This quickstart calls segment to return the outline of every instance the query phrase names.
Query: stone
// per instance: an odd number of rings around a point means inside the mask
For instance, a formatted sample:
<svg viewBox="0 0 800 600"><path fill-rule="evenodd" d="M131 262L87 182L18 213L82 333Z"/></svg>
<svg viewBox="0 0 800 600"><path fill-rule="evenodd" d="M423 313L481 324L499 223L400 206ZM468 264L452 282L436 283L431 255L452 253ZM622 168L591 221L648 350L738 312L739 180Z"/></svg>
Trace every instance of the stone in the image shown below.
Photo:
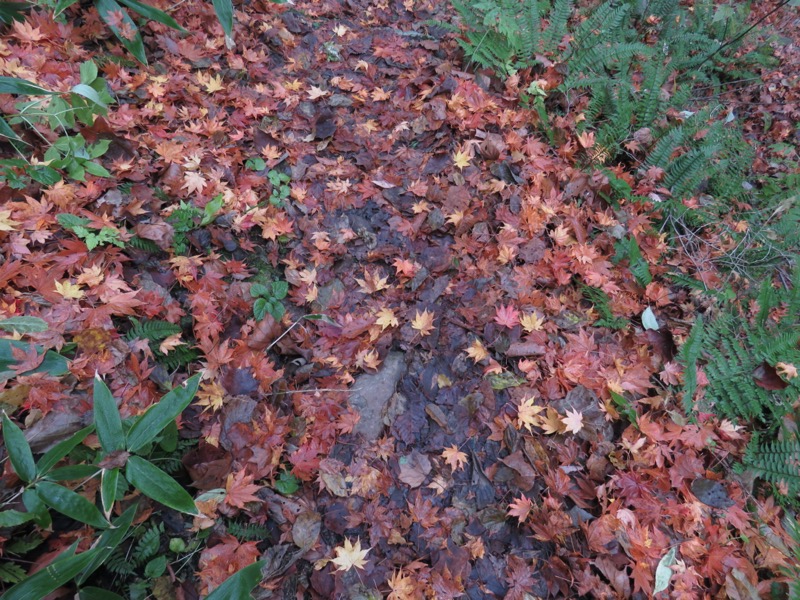
<svg viewBox="0 0 800 600"><path fill-rule="evenodd" d="M350 397L350 404L359 414L361 418L354 429L354 433L360 434L368 441L376 440L382 432L384 425L384 416L399 381L406 370L405 357L402 352L390 352L377 372L361 374L355 380Z"/></svg>

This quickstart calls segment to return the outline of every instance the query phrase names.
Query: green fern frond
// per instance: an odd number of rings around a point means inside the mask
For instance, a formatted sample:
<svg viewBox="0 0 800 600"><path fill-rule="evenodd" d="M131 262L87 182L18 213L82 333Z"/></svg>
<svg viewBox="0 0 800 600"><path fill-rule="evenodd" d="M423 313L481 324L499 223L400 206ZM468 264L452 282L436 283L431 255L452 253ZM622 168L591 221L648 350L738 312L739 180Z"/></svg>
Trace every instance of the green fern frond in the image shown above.
<svg viewBox="0 0 800 600"><path fill-rule="evenodd" d="M780 441L762 442L760 436L757 432L751 440L746 449L743 459L743 464L754 471L758 476L786 491L786 497L797 503L800 492L800 440L795 436L788 440Z"/></svg>
<svg viewBox="0 0 800 600"><path fill-rule="evenodd" d="M263 541L271 538L271 533L266 527L258 525L254 523L240 523L236 521L227 521L226 526L227 532L241 541Z"/></svg>
<svg viewBox="0 0 800 600"><path fill-rule="evenodd" d="M182 330L180 326L163 320L152 320L140 321L132 316L130 319L132 326L126 335L126 339L130 341L138 338L154 342L161 341L172 335L179 334Z"/></svg>

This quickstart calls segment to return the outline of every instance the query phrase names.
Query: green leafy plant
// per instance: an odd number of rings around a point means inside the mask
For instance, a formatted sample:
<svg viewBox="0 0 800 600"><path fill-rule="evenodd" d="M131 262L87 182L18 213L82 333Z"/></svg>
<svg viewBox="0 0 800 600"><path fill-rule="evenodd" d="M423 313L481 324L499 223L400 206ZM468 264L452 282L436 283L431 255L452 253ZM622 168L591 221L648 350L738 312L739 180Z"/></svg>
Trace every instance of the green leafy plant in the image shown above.
<svg viewBox="0 0 800 600"><path fill-rule="evenodd" d="M634 276L638 284L645 287L651 283L653 279L649 269L649 265L642 255L635 237L631 236L620 239L615 245L616 253L614 259L615 265L624 260L628 260L629 269Z"/></svg>
<svg viewBox="0 0 800 600"><path fill-rule="evenodd" d="M108 178L109 172L95 160L102 156L108 148L109 142L104 140L88 145L82 135L70 133L80 124L91 126L96 116L106 114L108 105L113 101L104 79L98 76L98 70L94 61L86 61L80 65L80 83L73 86L69 92L63 94L51 91L26 80L10 77L0 77L0 93L4 93L34 98L16 104L17 113L0 119L0 135L8 140L21 158L0 160L0 178L16 189L26 187L29 178L45 185L52 185L62 179L59 171L64 171L74 179L83 180L87 173ZM46 148L42 160L35 160L29 157L30 144L21 138L12 128L13 124L24 124L43 141ZM41 127L63 132L53 143L39 129Z"/></svg>
<svg viewBox="0 0 800 600"><path fill-rule="evenodd" d="M255 318L260 321L269 313L277 322L281 319L285 313L285 308L281 301L285 298L288 292L288 283L284 281L275 281L265 284L255 283L251 285L250 292L251 297L255 300L253 309Z"/></svg>
<svg viewBox="0 0 800 600"><path fill-rule="evenodd" d="M143 64L147 64L147 59L141 34L137 25L125 9L129 9L144 19L155 21L180 32L186 31L168 14L148 4L134 0L91 0L101 18L122 44L135 58ZM223 29L228 45L232 44L233 32L233 8L231 0L212 0L216 15ZM80 0L59 0L54 6L54 17L57 18L68 8Z"/></svg>
<svg viewBox="0 0 800 600"><path fill-rule="evenodd" d="M272 187L271 194L269 200L271 204L278 207L283 206L283 201L290 195L290 191L289 183L291 179L289 175L274 170L270 170L267 175Z"/></svg>
<svg viewBox="0 0 800 600"><path fill-rule="evenodd" d="M101 245L110 244L120 247L124 247L125 243L119 237L119 230L109 227L99 227L93 224L89 219L66 213L62 213L56 217L59 224L66 229L71 231L82 240L86 243L87 249L91 251Z"/></svg>
<svg viewBox="0 0 800 600"><path fill-rule="evenodd" d="M630 322L627 319L614 315L610 306L610 300L607 294L601 289L582 284L581 289L585 298L594 305L600 316L594 324L599 327L606 327L619 330L626 328Z"/></svg>
<svg viewBox="0 0 800 600"><path fill-rule="evenodd" d="M98 376L94 383L94 423L51 448L36 461L21 429L4 414L3 419L3 436L11 465L24 484L22 491L2 503L5 509L20 496L25 511L10 508L0 511L0 524L5 527L16 527L31 521L42 527L48 527L51 522L50 509L88 525L102 532L91 550L77 555L66 553L52 564L54 572L44 579L37 574L23 579L7 591L3 598L24 598L41 597L74 578L80 587L94 571L103 564L125 537L136 512L135 504L116 519L110 520L114 507L130 486L142 494L169 508L191 515L198 514L194 500L178 482L148 459L156 445L169 447L178 442L174 419L191 403L201 380L199 373L171 391L139 417L123 422L111 392ZM97 504L59 482L81 480L99 479L99 496ZM94 431L97 435L101 449L95 453L80 445ZM76 454L88 457L79 463L58 467L61 460Z"/></svg>

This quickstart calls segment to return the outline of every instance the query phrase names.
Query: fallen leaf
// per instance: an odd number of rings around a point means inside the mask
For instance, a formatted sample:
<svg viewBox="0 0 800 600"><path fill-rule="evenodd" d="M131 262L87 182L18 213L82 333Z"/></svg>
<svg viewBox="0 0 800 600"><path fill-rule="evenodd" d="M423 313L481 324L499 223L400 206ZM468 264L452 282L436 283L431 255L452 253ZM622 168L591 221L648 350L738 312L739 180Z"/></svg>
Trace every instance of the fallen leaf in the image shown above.
<svg viewBox="0 0 800 600"><path fill-rule="evenodd" d="M358 569L364 569L367 562L366 557L370 549L369 548L362 550L361 545L360 538L357 538L354 545L348 538L345 538L344 545L334 549L337 557L329 561L337 565L337 571L341 571L345 572L354 567Z"/></svg>
<svg viewBox="0 0 800 600"><path fill-rule="evenodd" d="M507 512L508 516L517 518L520 524L521 524L527 520L533 507L533 502L525 496L521 496L510 503L509 508Z"/></svg>
<svg viewBox="0 0 800 600"><path fill-rule="evenodd" d="M433 324L434 314L425 309L422 313L415 311L415 316L411 324L413 329L419 332L422 337L429 335L435 328Z"/></svg>
<svg viewBox="0 0 800 600"><path fill-rule="evenodd" d="M452 446L444 449L441 455L454 472L459 470L467 464L467 454L461 451L456 446Z"/></svg>

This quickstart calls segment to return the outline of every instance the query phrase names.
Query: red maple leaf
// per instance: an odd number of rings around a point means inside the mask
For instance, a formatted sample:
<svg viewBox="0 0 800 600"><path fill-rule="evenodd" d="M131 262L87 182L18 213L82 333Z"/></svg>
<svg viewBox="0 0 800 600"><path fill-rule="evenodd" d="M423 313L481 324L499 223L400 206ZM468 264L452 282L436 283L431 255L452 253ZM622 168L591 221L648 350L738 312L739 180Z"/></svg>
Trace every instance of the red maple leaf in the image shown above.
<svg viewBox="0 0 800 600"><path fill-rule="evenodd" d="M519 324L519 318L520 312L511 305L506 306L502 305L496 309L496 315L494 319L495 322L510 329Z"/></svg>
<svg viewBox="0 0 800 600"><path fill-rule="evenodd" d="M240 470L235 474L232 473L228 475L226 483L226 495L224 501L227 505L237 508L244 508L248 502L257 502L261 500L253 494L262 487L252 483L254 477L246 474L244 470Z"/></svg>

